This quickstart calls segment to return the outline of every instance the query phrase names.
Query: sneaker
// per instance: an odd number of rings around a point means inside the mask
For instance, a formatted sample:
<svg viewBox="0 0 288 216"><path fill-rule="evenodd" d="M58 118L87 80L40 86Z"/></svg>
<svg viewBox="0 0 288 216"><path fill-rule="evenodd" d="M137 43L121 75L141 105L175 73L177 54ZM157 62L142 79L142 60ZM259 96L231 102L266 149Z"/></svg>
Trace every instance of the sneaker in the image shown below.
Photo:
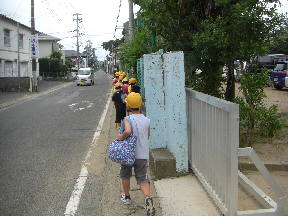
<svg viewBox="0 0 288 216"><path fill-rule="evenodd" d="M124 195L126 194L121 194L121 201L124 203L122 204L129 205L131 204L131 199L129 196L128 198Z"/></svg>
<svg viewBox="0 0 288 216"><path fill-rule="evenodd" d="M154 216L155 214L155 210L153 202L152 197L146 197L145 200L145 207L147 216Z"/></svg>

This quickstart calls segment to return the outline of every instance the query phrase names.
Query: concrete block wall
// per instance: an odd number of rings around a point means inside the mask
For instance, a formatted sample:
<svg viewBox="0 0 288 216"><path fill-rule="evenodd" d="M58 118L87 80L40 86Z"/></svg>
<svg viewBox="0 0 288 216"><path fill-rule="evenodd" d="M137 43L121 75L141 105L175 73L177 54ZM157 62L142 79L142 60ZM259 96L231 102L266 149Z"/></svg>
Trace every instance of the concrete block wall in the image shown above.
<svg viewBox="0 0 288 216"><path fill-rule="evenodd" d="M30 78L28 77L7 77L3 78L0 78L0 91L9 91L13 92L18 91L29 91L30 85Z"/></svg>
<svg viewBox="0 0 288 216"><path fill-rule="evenodd" d="M188 169L188 146L187 129L186 106L185 80L184 65L184 56L183 52L171 52L169 53L144 55L144 80L146 100L146 111L147 115L151 120L151 131L150 144L152 149L163 148L167 148L172 153L176 160L176 168L177 172L186 172Z"/></svg>

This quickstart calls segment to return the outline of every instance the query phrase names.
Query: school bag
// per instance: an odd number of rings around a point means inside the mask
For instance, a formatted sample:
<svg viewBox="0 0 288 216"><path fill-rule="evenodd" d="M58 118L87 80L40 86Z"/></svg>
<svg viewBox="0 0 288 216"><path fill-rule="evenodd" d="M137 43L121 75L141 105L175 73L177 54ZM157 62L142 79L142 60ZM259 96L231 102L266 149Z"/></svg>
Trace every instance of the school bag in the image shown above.
<svg viewBox="0 0 288 216"><path fill-rule="evenodd" d="M114 140L108 147L108 157L113 161L120 164L128 166L132 166L134 164L135 160L135 153L136 149L137 137L133 134L133 130L131 118L130 117L126 118L128 119L131 126L132 131L130 135L126 138L123 140ZM137 127L136 122L135 125Z"/></svg>

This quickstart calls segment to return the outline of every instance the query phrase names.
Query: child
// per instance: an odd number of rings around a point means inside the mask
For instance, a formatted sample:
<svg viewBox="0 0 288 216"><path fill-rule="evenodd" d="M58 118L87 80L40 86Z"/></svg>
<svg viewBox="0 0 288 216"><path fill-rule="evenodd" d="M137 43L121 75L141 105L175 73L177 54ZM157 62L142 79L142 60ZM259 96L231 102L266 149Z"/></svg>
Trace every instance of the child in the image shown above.
<svg viewBox="0 0 288 216"><path fill-rule="evenodd" d="M126 115L126 110L125 97L124 93L123 93L121 88L121 84L119 82L115 84L115 88L116 92L114 93L112 97L112 102L113 100L116 111L116 118L115 123L116 127L120 127L121 126L121 122L124 118Z"/></svg>
<svg viewBox="0 0 288 216"><path fill-rule="evenodd" d="M113 80L113 84L111 85L115 85L119 80L119 72L117 72L116 71L115 76Z"/></svg>
<svg viewBox="0 0 288 216"><path fill-rule="evenodd" d="M128 78L126 77L122 80L123 85L122 86L122 90L123 92L127 97L128 93L128 86L129 88L128 82Z"/></svg>
<svg viewBox="0 0 288 216"><path fill-rule="evenodd" d="M141 94L140 93L140 88L137 84L137 82L136 78L131 78L129 79L129 83L130 87L129 85L128 91L129 93L133 92Z"/></svg>
<svg viewBox="0 0 288 216"><path fill-rule="evenodd" d="M139 93L131 92L127 97L125 101L127 106L132 112L130 116L125 117L117 138L119 140L123 140L127 137L132 133L137 136L136 153L135 157L136 157L135 163L131 166L121 165L120 176L122 180L123 192L121 199L123 203L128 205L131 204L131 199L129 191L130 189L130 178L132 174L132 167L134 167L134 171L137 183L140 185L141 190L145 197L145 207L147 215L155 215L155 210L150 192L150 184L149 180L147 176L147 172L149 156L149 146L148 139L150 135L150 120L142 114L141 115L140 108L142 105L142 99Z"/></svg>

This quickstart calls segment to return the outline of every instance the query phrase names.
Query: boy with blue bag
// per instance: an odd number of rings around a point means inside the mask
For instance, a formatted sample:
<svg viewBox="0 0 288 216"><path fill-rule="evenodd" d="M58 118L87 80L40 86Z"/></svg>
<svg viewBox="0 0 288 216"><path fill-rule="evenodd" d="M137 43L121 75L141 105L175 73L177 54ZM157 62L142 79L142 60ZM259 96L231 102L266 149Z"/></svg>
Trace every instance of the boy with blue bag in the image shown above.
<svg viewBox="0 0 288 216"><path fill-rule="evenodd" d="M125 117L123 121L118 135L117 136L117 140L123 140L132 134L137 137L135 153L135 163L131 166L121 165L120 176L122 180L123 192L121 199L123 203L127 205L131 204L130 189L130 178L132 175L132 168L134 168L135 175L137 183L140 187L142 192L145 197L145 207L147 215L155 215L155 210L152 199L150 191L150 182L147 176L147 172L149 156L149 146L148 139L150 135L150 120L142 114L141 115L140 108L142 105L142 99L140 94L132 92L126 97L126 105L131 111L131 115Z"/></svg>

